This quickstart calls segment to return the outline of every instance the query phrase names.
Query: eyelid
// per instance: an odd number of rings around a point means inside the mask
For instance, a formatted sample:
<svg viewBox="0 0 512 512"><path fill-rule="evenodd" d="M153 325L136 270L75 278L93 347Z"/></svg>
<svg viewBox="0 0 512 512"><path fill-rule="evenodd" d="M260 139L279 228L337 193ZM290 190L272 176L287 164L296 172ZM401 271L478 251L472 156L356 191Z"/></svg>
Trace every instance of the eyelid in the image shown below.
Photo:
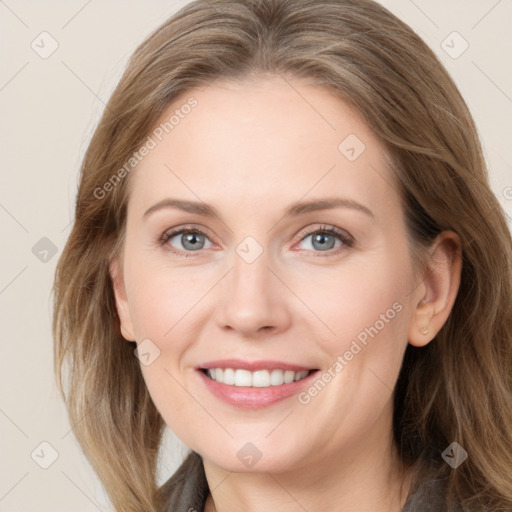
<svg viewBox="0 0 512 512"><path fill-rule="evenodd" d="M322 224L318 227L312 229L311 225L301 230L296 236L293 245L298 244L308 237L320 232L329 234L338 238L343 244L336 249L331 249L324 251L308 251L313 253L317 256L322 257L324 252L325 257L338 255L341 250L348 247L352 247L356 241L347 231L332 225ZM192 224L188 224L173 228L169 228L161 234L158 240L158 245L163 246L167 246L167 241L184 232L193 232L198 233L206 237L212 243L214 243L208 233L209 229ZM200 249L196 251L184 251L170 246L164 248L172 253L187 257L204 255L204 250Z"/></svg>
<svg viewBox="0 0 512 512"><path fill-rule="evenodd" d="M175 227L166 229L158 240L163 243L173 237L183 232L197 232L205 236L210 239L209 230L203 226L199 226L192 224L186 224Z"/></svg>
<svg viewBox="0 0 512 512"><path fill-rule="evenodd" d="M163 232L157 241L157 245L164 247L164 249L175 255L186 257L195 257L204 255L204 250L192 251L184 251L170 246L167 242L171 239L185 232L189 232L198 233L205 236L213 245L214 243L208 233L208 229L202 226L198 227L192 224L184 225L173 228L169 228Z"/></svg>
<svg viewBox="0 0 512 512"><path fill-rule="evenodd" d="M326 232L341 239L342 242L347 245L353 245L355 242L354 238L347 231L332 225L325 224L321 224L320 226L314 229L309 226L300 231L297 235L297 243L303 240L307 237L312 235L318 232ZM322 252L321 250L316 252Z"/></svg>

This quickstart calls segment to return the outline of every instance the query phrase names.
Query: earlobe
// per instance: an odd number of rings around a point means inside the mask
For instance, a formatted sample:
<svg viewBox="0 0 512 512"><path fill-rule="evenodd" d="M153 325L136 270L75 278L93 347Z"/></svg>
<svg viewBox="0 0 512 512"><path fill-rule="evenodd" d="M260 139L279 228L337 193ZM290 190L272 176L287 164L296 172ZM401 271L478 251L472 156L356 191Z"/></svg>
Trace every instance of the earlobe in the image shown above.
<svg viewBox="0 0 512 512"><path fill-rule="evenodd" d="M462 264L462 252L460 238L455 232L445 231L437 237L431 248L429 262L426 268L422 286L418 288L421 298L418 302L413 313L409 329L409 344L419 347L425 346L434 339L445 323L449 316L456 298L459 287Z"/></svg>
<svg viewBox="0 0 512 512"><path fill-rule="evenodd" d="M135 341L135 336L130 314L127 296L121 266L118 260L116 259L110 263L109 272L112 282L116 307L120 321L120 328L123 338L128 341Z"/></svg>

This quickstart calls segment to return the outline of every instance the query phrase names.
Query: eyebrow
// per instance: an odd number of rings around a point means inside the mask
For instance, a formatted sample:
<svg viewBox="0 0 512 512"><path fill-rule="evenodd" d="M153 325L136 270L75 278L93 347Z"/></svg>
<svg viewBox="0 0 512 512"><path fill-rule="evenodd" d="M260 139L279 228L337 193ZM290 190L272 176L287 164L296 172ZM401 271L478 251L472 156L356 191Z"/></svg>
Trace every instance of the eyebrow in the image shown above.
<svg viewBox="0 0 512 512"><path fill-rule="evenodd" d="M374 219L375 217L372 211L367 207L351 199L338 197L330 197L321 199L294 203L285 210L283 217L295 217L307 213L315 211L337 208L345 208L355 210L361 212ZM206 217L216 218L222 221L222 217L213 206L207 204L207 203L170 198L166 198L152 206L143 214L143 218L147 217L158 210L172 208Z"/></svg>

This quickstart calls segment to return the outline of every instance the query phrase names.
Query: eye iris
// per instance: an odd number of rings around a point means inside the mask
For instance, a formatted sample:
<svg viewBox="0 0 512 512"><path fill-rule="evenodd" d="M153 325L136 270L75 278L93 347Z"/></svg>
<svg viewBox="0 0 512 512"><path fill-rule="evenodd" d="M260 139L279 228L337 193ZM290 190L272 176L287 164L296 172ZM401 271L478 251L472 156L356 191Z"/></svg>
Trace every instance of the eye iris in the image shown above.
<svg viewBox="0 0 512 512"><path fill-rule="evenodd" d="M181 242L184 248L188 250L195 250L203 248L204 242L204 235L198 232L191 231L181 233ZM328 232L318 232L312 235L312 244L314 248L323 251L332 249L335 245L336 237Z"/></svg>
<svg viewBox="0 0 512 512"><path fill-rule="evenodd" d="M196 243L197 241L202 239L203 238L201 234L191 232L190 233L186 233L182 234L182 243L184 248L193 250L198 248L198 244ZM199 245L201 245L200 242ZM204 244L204 239L203 242ZM192 245L187 245L190 244Z"/></svg>
<svg viewBox="0 0 512 512"><path fill-rule="evenodd" d="M321 233L318 233L313 236L313 247L328 250L333 248L334 246L335 240L333 236L333 235ZM326 243L326 239L327 239L329 238L331 239L331 243ZM320 243L320 247L315 247L315 243Z"/></svg>

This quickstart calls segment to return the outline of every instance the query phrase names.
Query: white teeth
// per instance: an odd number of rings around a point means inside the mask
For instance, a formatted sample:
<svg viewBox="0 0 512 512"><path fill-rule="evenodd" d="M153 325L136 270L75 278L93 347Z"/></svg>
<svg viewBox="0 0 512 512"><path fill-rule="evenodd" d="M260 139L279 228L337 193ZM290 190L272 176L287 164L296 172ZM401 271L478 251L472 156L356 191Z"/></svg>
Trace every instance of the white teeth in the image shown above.
<svg viewBox="0 0 512 512"><path fill-rule="evenodd" d="M232 369L228 368L224 370L223 379L224 384L233 385L235 384L235 371Z"/></svg>
<svg viewBox="0 0 512 512"><path fill-rule="evenodd" d="M284 376L284 382L286 383L290 383L294 381L295 380L299 380L304 377L301 376L302 372L285 371Z"/></svg>
<svg viewBox="0 0 512 512"><path fill-rule="evenodd" d="M309 374L309 370L299 371L294 371L277 369L271 370L260 370L252 372L247 370L226 368L227 369L216 368L212 369L208 369L207 373L210 378L218 382L229 385L252 387L265 387L276 386L286 384L303 379Z"/></svg>
<svg viewBox="0 0 512 512"><path fill-rule="evenodd" d="M283 370L275 369L270 373L270 385L282 385L285 381L287 384L287 380L283 378L283 375L287 376L286 375L287 371L283 372Z"/></svg>
<svg viewBox="0 0 512 512"><path fill-rule="evenodd" d="M270 385L270 375L268 370L259 370L261 371L257 371L252 374L252 386L255 387L269 387Z"/></svg>
<svg viewBox="0 0 512 512"><path fill-rule="evenodd" d="M251 386L252 384L252 376L250 371L245 370L241 369L237 369L235 372L235 386ZM219 380L218 382L223 382L223 380Z"/></svg>

